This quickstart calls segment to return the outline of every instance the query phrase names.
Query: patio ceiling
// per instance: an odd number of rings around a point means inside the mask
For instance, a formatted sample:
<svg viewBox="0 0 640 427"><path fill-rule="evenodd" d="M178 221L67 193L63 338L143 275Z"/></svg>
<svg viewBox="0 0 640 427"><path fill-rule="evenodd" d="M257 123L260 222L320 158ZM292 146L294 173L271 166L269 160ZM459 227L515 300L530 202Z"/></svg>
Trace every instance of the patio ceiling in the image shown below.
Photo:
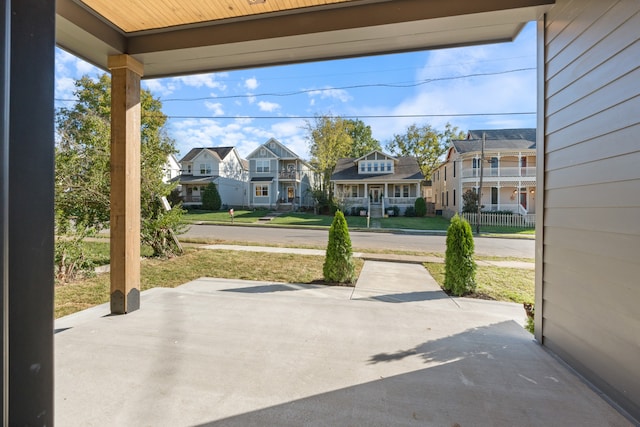
<svg viewBox="0 0 640 427"><path fill-rule="evenodd" d="M104 69L109 55L128 54L143 64L146 78L157 77L377 54L457 46L513 40L526 22L535 20L553 4L555 0L494 0L478 1L456 0L161 0L57 0L56 42L62 48Z"/></svg>

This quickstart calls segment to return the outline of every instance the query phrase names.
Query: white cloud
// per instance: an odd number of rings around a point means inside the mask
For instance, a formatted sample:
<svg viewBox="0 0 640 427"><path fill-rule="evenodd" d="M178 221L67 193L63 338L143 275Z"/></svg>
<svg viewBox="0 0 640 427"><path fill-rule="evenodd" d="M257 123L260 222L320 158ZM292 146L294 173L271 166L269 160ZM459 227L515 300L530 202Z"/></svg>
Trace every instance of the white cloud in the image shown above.
<svg viewBox="0 0 640 427"><path fill-rule="evenodd" d="M254 90L260 85L255 77L251 77L253 78L246 79L244 83L244 86L249 90Z"/></svg>
<svg viewBox="0 0 640 427"><path fill-rule="evenodd" d="M313 90L307 93L310 98L316 97L320 97L321 99L325 99L329 98L338 100L345 103L353 99L346 90L342 89L337 89L326 86L324 89Z"/></svg>
<svg viewBox="0 0 640 427"><path fill-rule="evenodd" d="M212 73L208 74L204 74L184 76L173 78L177 81L181 83L186 86L198 88L205 87L212 89L217 89L221 91L225 91L227 87L225 83L220 81L216 80L217 77L224 76L224 74Z"/></svg>
<svg viewBox="0 0 640 427"><path fill-rule="evenodd" d="M281 108L279 104L266 101L260 101L259 103L258 101L258 106L261 111L268 112L272 112Z"/></svg>
<svg viewBox="0 0 640 427"><path fill-rule="evenodd" d="M222 103L215 103L207 101L203 104L205 104L205 106L208 110L212 111L213 115L217 116L221 116L225 114L225 113L222 107Z"/></svg>
<svg viewBox="0 0 640 427"><path fill-rule="evenodd" d="M151 79L143 81L143 86L155 95L166 96L171 95L177 88L176 82L171 79Z"/></svg>

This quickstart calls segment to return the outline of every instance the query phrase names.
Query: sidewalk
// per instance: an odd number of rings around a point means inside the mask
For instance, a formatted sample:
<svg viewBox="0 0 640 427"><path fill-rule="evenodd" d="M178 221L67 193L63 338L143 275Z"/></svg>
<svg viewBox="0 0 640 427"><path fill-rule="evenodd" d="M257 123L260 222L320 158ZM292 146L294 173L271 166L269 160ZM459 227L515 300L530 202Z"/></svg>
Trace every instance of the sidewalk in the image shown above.
<svg viewBox="0 0 640 427"><path fill-rule="evenodd" d="M258 246L244 246L236 245L216 244L214 245L197 245L197 247L212 250L230 250L250 252L293 253L291 254L325 256L325 250L312 249L276 247ZM444 258L433 256L420 256L412 255L354 252L354 257L372 261L385 261L392 262L421 264L426 263L444 263ZM535 264L526 262L516 261L498 261L476 260L476 265L523 269L535 269Z"/></svg>

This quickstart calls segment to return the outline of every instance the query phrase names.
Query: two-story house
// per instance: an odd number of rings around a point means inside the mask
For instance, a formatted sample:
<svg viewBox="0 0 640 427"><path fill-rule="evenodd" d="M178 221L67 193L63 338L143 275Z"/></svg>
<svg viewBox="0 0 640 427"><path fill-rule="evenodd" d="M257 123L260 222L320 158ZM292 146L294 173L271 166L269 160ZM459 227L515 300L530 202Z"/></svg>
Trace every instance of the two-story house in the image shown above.
<svg viewBox="0 0 640 427"><path fill-rule="evenodd" d="M234 147L210 147L208 148L193 148L180 160L181 170L181 175L173 179L178 181L184 205L194 205L201 204L202 193L208 184L212 182L216 184L223 204L229 206L248 206L248 166L246 160L242 159Z"/></svg>
<svg viewBox="0 0 640 427"><path fill-rule="evenodd" d="M372 217L380 217L389 208L396 205L402 214L409 206L413 207L417 198L421 196L421 184L424 178L417 161L414 157L395 157L380 151L374 151L359 158L343 158L338 161L330 180L333 186L334 196L342 200L347 207L369 207Z"/></svg>
<svg viewBox="0 0 640 427"><path fill-rule="evenodd" d="M468 132L467 139L452 141L446 155L446 159L432 174L434 200L437 210L441 210L446 217L463 210L463 194L469 190L476 192L479 190L482 163L483 139L484 134L484 166L482 170L482 198L481 203L483 211L509 211L523 215L535 213L536 181L536 129L519 129L473 130Z"/></svg>
<svg viewBox="0 0 640 427"><path fill-rule="evenodd" d="M176 158L174 154L170 154L167 156L167 160L163 168L163 182L167 183L171 181L175 178L181 174L181 168L179 162Z"/></svg>
<svg viewBox="0 0 640 427"><path fill-rule="evenodd" d="M294 210L300 207L313 207L313 197L311 191L315 181L315 173L310 165L291 150L275 139L271 138L246 157L249 163L249 205L253 207L262 207L270 209L287 209Z"/></svg>

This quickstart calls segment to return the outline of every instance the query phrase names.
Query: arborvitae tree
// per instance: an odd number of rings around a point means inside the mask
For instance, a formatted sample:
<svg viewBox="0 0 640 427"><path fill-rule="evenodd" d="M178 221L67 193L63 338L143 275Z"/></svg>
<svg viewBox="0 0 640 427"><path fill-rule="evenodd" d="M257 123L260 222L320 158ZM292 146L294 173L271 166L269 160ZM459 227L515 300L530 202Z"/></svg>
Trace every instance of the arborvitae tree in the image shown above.
<svg viewBox="0 0 640 427"><path fill-rule="evenodd" d="M220 210L221 206L221 198L217 189L217 186L212 182L205 188L202 197L202 205L203 209L215 211Z"/></svg>
<svg viewBox="0 0 640 427"><path fill-rule="evenodd" d="M332 283L353 283L355 279L355 265L352 256L352 246L347 224L346 220L342 212L338 210L335 214L332 224L329 231L329 237L325 261L323 267L323 273L325 282Z"/></svg>
<svg viewBox="0 0 640 427"><path fill-rule="evenodd" d="M476 287L475 275L476 271L476 265L473 257L474 251L474 243L472 231L470 224L465 220L456 214L452 219L447 231L445 262L445 272L444 289L458 296L461 296L475 291Z"/></svg>
<svg viewBox="0 0 640 427"><path fill-rule="evenodd" d="M420 197L418 197L414 203L415 213L417 217L423 217L426 215L427 207L424 198Z"/></svg>

